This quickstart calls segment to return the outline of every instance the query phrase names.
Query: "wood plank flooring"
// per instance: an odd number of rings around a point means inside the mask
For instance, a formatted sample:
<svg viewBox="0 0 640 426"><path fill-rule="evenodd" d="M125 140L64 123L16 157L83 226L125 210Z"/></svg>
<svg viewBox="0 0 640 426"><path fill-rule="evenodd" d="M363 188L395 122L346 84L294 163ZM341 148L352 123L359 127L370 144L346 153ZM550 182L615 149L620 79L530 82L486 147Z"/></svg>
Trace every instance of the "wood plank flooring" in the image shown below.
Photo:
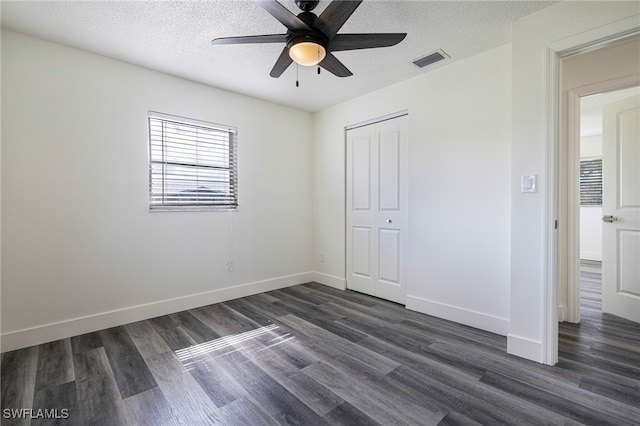
<svg viewBox="0 0 640 426"><path fill-rule="evenodd" d="M398 305L349 291L345 292L311 283L204 307L6 353L1 361L2 425L56 424L71 425L430 425L640 425L640 325L600 313L598 264L585 266L582 275L582 323L560 325L560 362L553 368L506 355L506 338L407 310ZM68 419L6 419L6 409L33 409L32 416L46 413L38 410L68 409Z"/></svg>

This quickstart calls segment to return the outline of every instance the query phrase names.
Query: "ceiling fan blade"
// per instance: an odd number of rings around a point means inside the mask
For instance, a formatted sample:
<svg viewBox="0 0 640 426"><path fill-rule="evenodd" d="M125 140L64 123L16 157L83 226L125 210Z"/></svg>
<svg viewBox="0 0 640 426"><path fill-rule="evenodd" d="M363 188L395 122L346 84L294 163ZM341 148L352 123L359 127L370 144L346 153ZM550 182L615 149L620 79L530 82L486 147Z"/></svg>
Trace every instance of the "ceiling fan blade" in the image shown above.
<svg viewBox="0 0 640 426"><path fill-rule="evenodd" d="M257 3L277 20L290 30L312 30L309 26L284 6L279 3L275 0L256 0Z"/></svg>
<svg viewBox="0 0 640 426"><path fill-rule="evenodd" d="M285 47L278 58L270 73L270 76L276 78L280 77L293 61L289 55L289 48Z"/></svg>
<svg viewBox="0 0 640 426"><path fill-rule="evenodd" d="M218 38L214 39L211 43L214 45L235 44L241 44L264 43L286 43L286 34L275 34L273 35L260 35L250 36L228 37Z"/></svg>
<svg viewBox="0 0 640 426"><path fill-rule="evenodd" d="M316 18L313 24L316 28L320 29L328 38L330 40L335 36L340 29L360 4L363 0L351 0L347 1L341 0L335 0L329 4L321 14L321 15Z"/></svg>
<svg viewBox="0 0 640 426"><path fill-rule="evenodd" d="M348 77L354 74L349 70L332 54L328 52L324 59L318 64L320 66L335 75L339 77Z"/></svg>
<svg viewBox="0 0 640 426"><path fill-rule="evenodd" d="M329 42L329 51L340 51L386 47L392 46L398 44L406 37L406 33L374 33L370 34L338 34Z"/></svg>

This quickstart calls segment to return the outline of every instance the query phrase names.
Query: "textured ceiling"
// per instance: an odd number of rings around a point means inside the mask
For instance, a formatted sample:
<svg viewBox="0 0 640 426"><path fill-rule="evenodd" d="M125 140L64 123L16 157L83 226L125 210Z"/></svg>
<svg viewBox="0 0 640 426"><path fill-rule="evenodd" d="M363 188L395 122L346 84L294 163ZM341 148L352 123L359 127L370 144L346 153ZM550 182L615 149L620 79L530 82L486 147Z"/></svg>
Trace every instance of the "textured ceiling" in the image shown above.
<svg viewBox="0 0 640 426"><path fill-rule="evenodd" d="M380 88L421 74L510 41L510 23L554 3L549 1L364 1L342 28L339 33L407 32L407 38L395 47L334 53L354 74L351 78L338 78L327 72L317 75L315 68L299 67L300 87L295 88L296 67L291 65L279 79L270 78L269 73L283 46L274 44L212 46L210 42L216 37L285 33L287 29L252 1L233 1L48 1L2 1L0 12L3 27L217 87L310 111L315 111ZM412 64L412 60L438 49L444 50L452 58L422 69ZM295 13L299 11L292 0L282 0L282 4ZM329 2L322 1L314 12L319 15Z"/></svg>

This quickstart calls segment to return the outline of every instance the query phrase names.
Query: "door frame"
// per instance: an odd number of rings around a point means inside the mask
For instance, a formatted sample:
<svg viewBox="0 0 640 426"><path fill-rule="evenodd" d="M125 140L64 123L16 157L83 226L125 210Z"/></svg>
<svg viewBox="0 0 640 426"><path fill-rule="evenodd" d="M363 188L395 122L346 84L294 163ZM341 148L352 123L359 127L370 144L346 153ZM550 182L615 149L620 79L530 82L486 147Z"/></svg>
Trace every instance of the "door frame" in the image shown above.
<svg viewBox="0 0 640 426"><path fill-rule="evenodd" d="M378 123L409 115L409 110L402 110L396 112L370 119L355 123L344 127L344 146L346 151L347 138L345 133L349 130ZM345 169L347 164L345 159Z"/></svg>
<svg viewBox="0 0 640 426"><path fill-rule="evenodd" d="M640 85L640 76L636 75L594 83L576 88L568 91L568 116L567 121L568 129L568 151L566 167L568 171L567 178L567 195L568 199L567 212L567 221L570 226L565 227L568 236L567 257L566 262L568 273L567 286L568 292L566 321L576 323L580 321L579 279L580 267L580 216L579 195L580 191L579 178L579 170L574 166L580 162L580 98L586 96L631 88Z"/></svg>
<svg viewBox="0 0 640 426"><path fill-rule="evenodd" d="M561 171L566 175L568 162L559 162L560 141L561 99L560 83L561 77L560 63L562 58L599 49L623 40L640 35L637 19L629 18L546 45L546 108L547 124L546 169L550 171L547 186L545 225L545 276L543 314L542 362L549 365L555 365L558 360L558 273L561 267L576 267L569 264L569 250L558 251L559 235L564 232L568 238L569 227L557 223L559 217L568 217L569 212L565 210L559 200ZM573 240L567 240L576 251L576 237L574 229Z"/></svg>

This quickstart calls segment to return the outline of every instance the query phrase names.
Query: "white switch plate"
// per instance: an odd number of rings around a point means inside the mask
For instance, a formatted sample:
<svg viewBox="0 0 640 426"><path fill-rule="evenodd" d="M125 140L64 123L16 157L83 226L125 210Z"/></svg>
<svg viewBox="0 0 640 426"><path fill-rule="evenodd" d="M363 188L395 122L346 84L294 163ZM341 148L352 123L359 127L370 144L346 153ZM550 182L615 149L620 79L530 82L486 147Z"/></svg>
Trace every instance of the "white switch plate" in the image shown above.
<svg viewBox="0 0 640 426"><path fill-rule="evenodd" d="M537 175L524 175L522 176L521 177L521 192L524 193L533 193L537 192L536 179L537 181Z"/></svg>

